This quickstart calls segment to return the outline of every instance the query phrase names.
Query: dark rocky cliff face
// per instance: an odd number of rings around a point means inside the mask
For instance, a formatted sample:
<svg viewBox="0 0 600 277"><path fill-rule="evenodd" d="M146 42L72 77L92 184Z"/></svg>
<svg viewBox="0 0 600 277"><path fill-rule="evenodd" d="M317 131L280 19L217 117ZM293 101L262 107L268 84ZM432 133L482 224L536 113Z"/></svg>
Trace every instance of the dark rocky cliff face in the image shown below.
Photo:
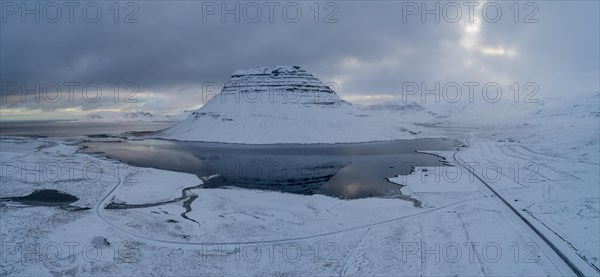
<svg viewBox="0 0 600 277"><path fill-rule="evenodd" d="M229 81L223 86L220 95L215 96L215 100L223 102L226 101L266 102L264 101L291 104L322 105L334 105L349 104L338 97L336 93L328 86L299 66L273 66L269 67L258 67L247 70L239 70L233 73Z"/></svg>

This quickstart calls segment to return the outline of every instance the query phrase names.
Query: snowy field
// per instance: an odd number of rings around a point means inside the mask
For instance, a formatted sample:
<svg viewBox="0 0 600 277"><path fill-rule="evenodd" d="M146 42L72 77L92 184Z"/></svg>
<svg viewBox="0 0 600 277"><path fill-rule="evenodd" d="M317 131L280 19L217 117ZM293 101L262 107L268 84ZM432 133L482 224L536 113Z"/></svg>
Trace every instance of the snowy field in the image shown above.
<svg viewBox="0 0 600 277"><path fill-rule="evenodd" d="M433 121L417 124L428 134L459 139L465 146L454 151L430 153L445 157L451 167L418 168L409 176L390 176L390 181L403 185L402 192L421 201L421 208L395 197L346 200L320 195L304 195L234 188L202 189L202 179L194 175L147 168L136 168L98 156L79 153L77 141L56 139L3 137L0 141L2 163L0 197L23 196L40 189L55 189L80 198L68 207L25 206L16 202L0 201L0 233L2 238L0 275L21 276L155 275L178 276L186 275L369 276L379 275L422 276L454 275L483 276L571 276L576 274L565 260L587 276L600 275L600 199L598 110L597 101L585 106L546 106L523 120L492 127L458 120ZM128 209L107 209L110 203L135 206Z"/></svg>

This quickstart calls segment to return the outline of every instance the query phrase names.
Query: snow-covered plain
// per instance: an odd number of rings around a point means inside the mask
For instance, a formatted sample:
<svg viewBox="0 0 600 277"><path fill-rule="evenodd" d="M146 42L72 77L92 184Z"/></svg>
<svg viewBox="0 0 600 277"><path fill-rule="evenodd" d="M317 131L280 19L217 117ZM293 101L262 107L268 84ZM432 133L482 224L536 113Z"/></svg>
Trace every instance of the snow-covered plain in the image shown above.
<svg viewBox="0 0 600 277"><path fill-rule="evenodd" d="M145 168L135 168L101 157L78 153L75 143L42 138L2 138L0 156L2 162L0 197L21 196L39 189L56 189L80 197L71 208L25 206L10 202L0 202L0 232L2 239L1 275L33 276L52 275L168 275L249 275L312 276L391 275L546 276L575 275L557 253L497 196L502 197L547 238L586 276L599 275L600 239L600 173L598 97L597 93L589 98L576 101L548 100L536 106L521 120L502 124L471 122L459 117L439 118L432 116L416 126L431 134L463 140L465 145L454 152L432 152L446 158L453 168L418 168L410 176L390 176L392 181L404 185L402 192L423 202L420 208L396 197L345 200L319 195L310 196L233 188L201 189L202 179L192 175ZM130 209L105 209L111 203L148 205ZM403 117L386 116L385 124L398 127ZM379 107L369 113L391 115L399 111ZM425 110L415 109L413 117L423 119ZM191 204L186 202L191 197L197 197Z"/></svg>
<svg viewBox="0 0 600 277"><path fill-rule="evenodd" d="M465 189L464 175L471 176L466 167L472 170L503 197L524 217L551 241L586 276L600 275L600 241L598 237L600 230L600 110L599 105L600 95L595 93L586 97L571 99L545 99L527 109L527 115L509 123L500 124L496 121L489 122L487 126L478 121L468 123L463 119L451 118L443 123L431 124L453 136L467 134L465 142L469 148L453 153L434 153L447 157L451 156L456 163L461 165L462 178L455 172L448 173L443 170L416 170L417 176L399 177L391 180L406 185L406 191L413 197L420 198L421 193L443 191L450 188ZM433 185L423 175L444 176Z"/></svg>

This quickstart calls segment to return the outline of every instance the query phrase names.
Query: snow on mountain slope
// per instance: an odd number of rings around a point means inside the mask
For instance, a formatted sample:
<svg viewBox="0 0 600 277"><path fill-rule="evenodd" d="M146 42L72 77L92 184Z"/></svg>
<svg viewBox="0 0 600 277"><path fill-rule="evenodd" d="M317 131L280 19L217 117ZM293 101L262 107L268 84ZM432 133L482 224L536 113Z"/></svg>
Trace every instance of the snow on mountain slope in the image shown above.
<svg viewBox="0 0 600 277"><path fill-rule="evenodd" d="M281 143L335 143L377 141L415 138L419 128L410 124L401 127L397 125L387 124L384 119L358 109L342 99L333 91L314 76L298 66L274 66L235 71L220 93L214 97L198 110L192 113L190 117L162 133L161 138L180 140L258 144Z"/></svg>
<svg viewBox="0 0 600 277"><path fill-rule="evenodd" d="M565 99L561 98L547 98L540 101L539 109L531 112L529 116L535 118L564 118L573 119L596 118L596 119L600 118L600 92L596 92L591 95L586 95L578 97L574 97Z"/></svg>
<svg viewBox="0 0 600 277"><path fill-rule="evenodd" d="M516 120L519 120L537 110L538 104L534 103L523 105L523 103L513 103L505 100L498 102L475 101L471 102L466 99L454 103L443 101L436 102L431 99L428 101L421 101L401 100L372 105L362 108L363 110L386 117L395 117L398 122L423 123L437 123L441 122L455 124L470 124L485 125L510 124Z"/></svg>
<svg viewBox="0 0 600 277"><path fill-rule="evenodd" d="M537 135L542 140L552 141L552 144L543 143L541 140L538 145L545 146L539 150L558 153L562 155L584 161L596 163L600 162L600 151L599 147L600 135L600 93L594 92L592 95L576 96L565 98L549 98L541 101L539 109L530 113L528 116L521 121L524 126L538 130Z"/></svg>
<svg viewBox="0 0 600 277"><path fill-rule="evenodd" d="M410 113L417 113L425 111L424 107L418 103L414 101L400 101L396 102L387 102L380 104L371 105L364 108L366 110L373 110L377 111L382 110L386 110L393 111L405 114Z"/></svg>
<svg viewBox="0 0 600 277"><path fill-rule="evenodd" d="M430 122L438 118L446 118L429 110L428 110L416 101L393 101L379 104L370 105L362 108L364 111L380 115L381 117L390 118L395 118L401 121L406 122L419 123Z"/></svg>
<svg viewBox="0 0 600 277"><path fill-rule="evenodd" d="M171 115L166 115L166 116L169 120L176 121L181 121L186 119L195 111L193 110L185 110L182 112L177 114Z"/></svg>
<svg viewBox="0 0 600 277"><path fill-rule="evenodd" d="M171 117L163 115L154 114L149 112L122 112L104 111L87 114L84 118L83 118L78 121L83 122L140 122L163 121L175 121Z"/></svg>

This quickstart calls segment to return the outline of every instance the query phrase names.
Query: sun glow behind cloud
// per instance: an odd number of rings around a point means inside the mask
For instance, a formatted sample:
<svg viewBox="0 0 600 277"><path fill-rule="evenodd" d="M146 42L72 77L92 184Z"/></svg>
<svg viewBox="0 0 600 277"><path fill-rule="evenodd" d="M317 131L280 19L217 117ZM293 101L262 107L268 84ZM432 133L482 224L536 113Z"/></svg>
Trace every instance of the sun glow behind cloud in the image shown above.
<svg viewBox="0 0 600 277"><path fill-rule="evenodd" d="M501 45L492 46L490 45L482 45L481 40L482 27L483 19L478 15L482 14L482 8L485 4L485 1L480 1L478 6L475 7L475 15L472 21L467 17L464 17L460 25L462 29L462 37L460 43L466 49L477 51L484 55L498 56L515 57L517 54L516 49L508 49Z"/></svg>
<svg viewBox="0 0 600 277"><path fill-rule="evenodd" d="M66 115L83 114L99 110L142 111L172 114L199 106L213 95L215 91L202 89L204 84L225 82L234 71L261 65L300 65L326 83L334 83L341 97L360 104L399 100L403 82L488 82L509 83L514 81L540 83L540 94L555 96L577 90L598 89L598 3L593 1L563 3L558 1L539 3L538 24L513 23L513 15L509 8L514 3L499 2L504 12L500 23L487 22L481 12L484 2L475 7L475 16L470 23L464 8L460 22L424 22L417 16L407 23L400 22L401 2L339 2L339 22L335 24L313 23L312 19L294 24L283 22L260 24L221 24L220 20L205 24L197 19L199 4L193 1L181 1L164 5L159 2L140 2L140 22L135 24L22 24L19 18L2 25L1 78L5 82L42 82L98 82L103 86L105 94L101 102L87 103L78 99L53 103L22 102L18 96L2 103L2 121L11 114L24 116L28 111L43 118L61 118ZM128 104L113 102L111 86L117 81L122 85L132 81L139 85L138 103ZM565 6L573 11L565 14Z"/></svg>

